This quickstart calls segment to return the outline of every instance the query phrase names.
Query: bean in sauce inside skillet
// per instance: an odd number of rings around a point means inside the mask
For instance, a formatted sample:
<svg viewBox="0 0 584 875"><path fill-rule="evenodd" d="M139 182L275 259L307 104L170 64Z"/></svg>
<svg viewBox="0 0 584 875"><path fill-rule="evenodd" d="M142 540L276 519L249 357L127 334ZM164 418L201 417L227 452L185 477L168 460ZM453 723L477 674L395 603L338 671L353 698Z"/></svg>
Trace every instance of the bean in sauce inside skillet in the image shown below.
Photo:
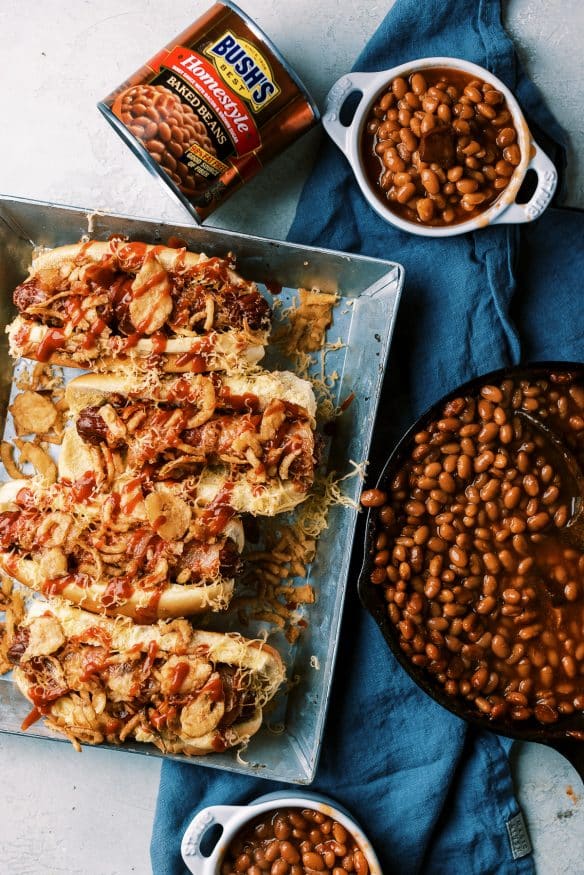
<svg viewBox="0 0 584 875"><path fill-rule="evenodd" d="M450 225L469 220L488 208L504 190L521 158L516 129L503 94L491 85L463 71L443 68L432 68L413 73L407 78L397 77L390 81L371 108L363 134L362 153L369 182L384 205L401 217L413 222L434 226Z"/></svg>
<svg viewBox="0 0 584 875"><path fill-rule="evenodd" d="M359 875L369 875L368 861L354 838L342 824L321 812L309 809L290 808L266 812L243 827L228 846L221 869L221 875L238 875L243 872L249 875L312 875L318 873L333 875L345 875L350 872Z"/></svg>
<svg viewBox="0 0 584 875"><path fill-rule="evenodd" d="M561 536L571 515L570 502L574 489L553 457L546 437L517 413L522 410L544 421L562 440L582 468L584 464L584 385L570 373L550 374L544 379L505 379L497 385L484 385L474 394L447 401L439 417L415 435L407 459L385 491L378 489L363 493L362 504L375 508L375 536L371 585L383 587L389 620L397 629L400 647L416 666L430 673L447 694L466 699L482 714L494 719L552 725L564 715L584 712L584 553Z"/></svg>

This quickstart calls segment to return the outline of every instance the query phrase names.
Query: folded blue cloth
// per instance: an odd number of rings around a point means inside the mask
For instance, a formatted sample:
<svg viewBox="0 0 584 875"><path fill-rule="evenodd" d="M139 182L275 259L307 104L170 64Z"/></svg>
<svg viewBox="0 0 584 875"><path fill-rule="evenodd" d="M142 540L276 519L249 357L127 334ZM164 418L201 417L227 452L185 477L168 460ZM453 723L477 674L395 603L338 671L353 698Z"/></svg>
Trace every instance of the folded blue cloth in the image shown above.
<svg viewBox="0 0 584 875"><path fill-rule="evenodd" d="M393 259L406 265L406 281L380 413L371 469L373 479L397 437L425 407L459 383L494 368L526 359L584 359L584 340L579 326L581 277L584 271L581 212L550 210L532 226L498 226L446 240L419 238L387 225L366 205L343 155L327 141L302 194L290 240ZM473 730L424 695L394 660L371 618L359 606L351 590L343 624L341 644L320 765L313 788L339 800L364 821L386 872L408 875L533 873L532 856L511 845L509 835L518 812L506 753L510 744L492 734ZM499 0L398 0L355 65L357 70L381 70L419 56L460 56L489 68L517 94L536 137L561 170L564 164L563 133L520 68L512 45L502 26ZM184 873L179 852L180 838L195 811L209 804L246 802L284 785L167 761L163 766L151 851L155 875Z"/></svg>

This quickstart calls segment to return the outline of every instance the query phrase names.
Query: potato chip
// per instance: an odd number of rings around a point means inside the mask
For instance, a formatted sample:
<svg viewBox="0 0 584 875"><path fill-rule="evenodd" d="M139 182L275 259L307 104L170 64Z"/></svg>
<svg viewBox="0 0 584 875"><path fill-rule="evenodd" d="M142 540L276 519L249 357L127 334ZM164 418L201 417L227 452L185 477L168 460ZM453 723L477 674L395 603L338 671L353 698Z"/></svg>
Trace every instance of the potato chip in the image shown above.
<svg viewBox="0 0 584 875"><path fill-rule="evenodd" d="M156 529L161 538L168 541L180 538L184 535L191 521L191 510L187 503L182 499L174 495L171 491L162 488L147 496L145 503L148 520Z"/></svg>
<svg viewBox="0 0 584 875"><path fill-rule="evenodd" d="M151 334L162 327L173 308L173 302L170 292L170 282L167 274L155 257L146 258L132 285L133 297L129 305L130 318L137 331L146 334Z"/></svg>
<svg viewBox="0 0 584 875"><path fill-rule="evenodd" d="M59 414L55 406L48 397L37 392L26 390L16 396L13 403L9 408L12 414L17 435L37 434L49 432L57 422Z"/></svg>

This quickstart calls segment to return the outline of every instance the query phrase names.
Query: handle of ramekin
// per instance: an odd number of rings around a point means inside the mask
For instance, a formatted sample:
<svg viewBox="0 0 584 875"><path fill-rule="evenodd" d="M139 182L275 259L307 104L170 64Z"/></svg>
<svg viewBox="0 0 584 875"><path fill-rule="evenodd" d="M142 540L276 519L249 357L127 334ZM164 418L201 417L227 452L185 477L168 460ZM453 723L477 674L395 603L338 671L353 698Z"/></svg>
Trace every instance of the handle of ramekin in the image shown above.
<svg viewBox="0 0 584 875"><path fill-rule="evenodd" d="M202 838L205 832L211 827L217 824L226 827L242 810L241 806L218 806L207 807L196 814L184 833L181 844L181 853L184 863L193 875L214 875L215 869L214 851L210 856L206 857L201 853L200 847ZM213 864L208 871L203 864Z"/></svg>
<svg viewBox="0 0 584 875"><path fill-rule="evenodd" d="M526 169L526 173L530 170L534 170L538 177L538 183L536 189L528 202L524 204L513 203L491 220L491 224L523 223L530 222L538 218L548 206L555 192L558 180L557 171L553 163L541 148L535 141L530 141L533 154Z"/></svg>
<svg viewBox="0 0 584 875"><path fill-rule="evenodd" d="M332 86L325 100L325 108L322 120L323 126L331 138L343 153L347 154L349 133L352 125L346 126L341 123L339 117L342 106L351 93L362 91L364 86L370 82L378 73L369 73L351 72L343 76Z"/></svg>

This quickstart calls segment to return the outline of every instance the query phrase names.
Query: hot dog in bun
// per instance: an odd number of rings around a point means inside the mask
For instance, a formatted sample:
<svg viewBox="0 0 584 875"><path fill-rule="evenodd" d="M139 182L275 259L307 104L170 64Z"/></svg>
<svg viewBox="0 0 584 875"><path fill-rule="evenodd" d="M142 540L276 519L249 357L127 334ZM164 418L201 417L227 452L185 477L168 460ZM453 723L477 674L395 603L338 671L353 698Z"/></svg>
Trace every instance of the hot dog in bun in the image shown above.
<svg viewBox="0 0 584 875"><path fill-rule="evenodd" d="M66 394L73 425L66 435L59 464L60 476L72 480L81 475L85 467L94 471L97 478L106 477L108 471L140 474L148 463L150 477L157 480L178 479L191 475L219 484L219 488L233 488L235 510L259 514L291 509L305 498L314 478L315 456L314 426L316 406L311 384L289 372L266 372L255 375L186 375L142 384L113 375L88 374L69 382ZM273 496L273 501L266 505L265 494Z"/></svg>
<svg viewBox="0 0 584 875"><path fill-rule="evenodd" d="M270 329L271 309L254 284L237 275L230 261L162 246L114 239L108 242L91 241L57 248L34 257L28 279L14 291L14 304L20 313L8 328L11 354L60 365L97 370L109 370L126 366L129 361L146 369L155 360L162 371L200 373L215 370L235 370L261 360Z"/></svg>
<svg viewBox="0 0 584 875"><path fill-rule="evenodd" d="M8 657L14 665L14 679L20 691L35 707L23 725L27 727L42 716L50 728L66 735L76 744L120 743L127 740L152 743L165 753L199 755L222 751L248 740L261 727L263 707L274 695L286 676L279 654L265 642L248 640L239 635L195 630L185 618L151 625L135 625L127 618L97 617L80 609L54 600L34 600L25 617L13 624L8 643Z"/></svg>
<svg viewBox="0 0 584 875"><path fill-rule="evenodd" d="M182 484L158 484L148 487L136 479L119 480L118 490L108 494L100 493L91 472L72 482L59 482L48 488L30 480L15 480L0 486L0 567L27 587L47 595L60 596L95 612L126 615L143 622L170 617L187 616L226 607L231 597L244 543L243 528L240 520L220 496L204 508L198 507Z"/></svg>

